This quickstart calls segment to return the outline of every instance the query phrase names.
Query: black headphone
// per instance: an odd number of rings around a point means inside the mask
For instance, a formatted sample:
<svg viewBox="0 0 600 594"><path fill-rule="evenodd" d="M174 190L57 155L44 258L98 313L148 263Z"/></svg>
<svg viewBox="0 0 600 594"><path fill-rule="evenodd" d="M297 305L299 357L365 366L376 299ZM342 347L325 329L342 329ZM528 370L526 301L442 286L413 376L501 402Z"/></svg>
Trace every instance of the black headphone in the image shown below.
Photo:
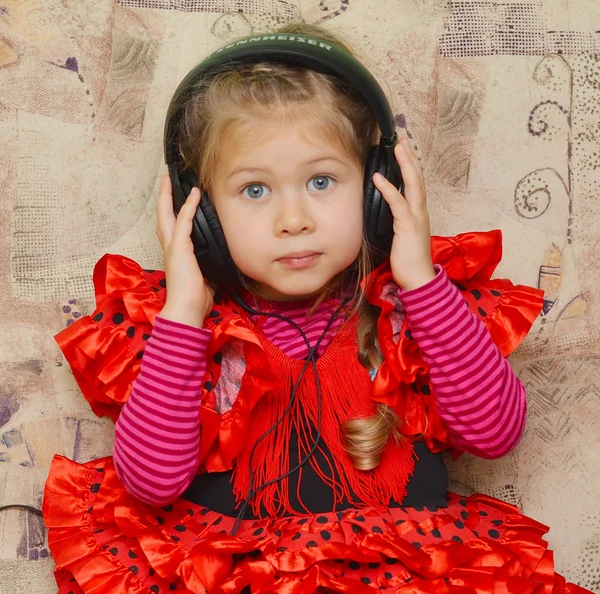
<svg viewBox="0 0 600 594"><path fill-rule="evenodd" d="M215 73L223 63L235 62L243 65L264 61L269 61L298 66L334 76L349 84L371 109L381 131L380 143L371 148L366 159L364 178L364 228L375 266L389 256L393 235L393 219L388 205L372 181L373 174L378 171L402 192L403 186L401 173L393 151L397 138L392 110L382 89L370 72L354 57L342 49L319 39L307 36L275 33L242 38L217 50L189 72L176 89L168 109L164 133L164 151L172 186L174 211L178 214L192 188L199 185L196 174L185 167L179 148L179 128L186 106L199 82ZM240 276L231 256L220 224L206 192L201 189L202 197L196 213L191 235L197 260L204 276L223 293L240 287Z"/></svg>

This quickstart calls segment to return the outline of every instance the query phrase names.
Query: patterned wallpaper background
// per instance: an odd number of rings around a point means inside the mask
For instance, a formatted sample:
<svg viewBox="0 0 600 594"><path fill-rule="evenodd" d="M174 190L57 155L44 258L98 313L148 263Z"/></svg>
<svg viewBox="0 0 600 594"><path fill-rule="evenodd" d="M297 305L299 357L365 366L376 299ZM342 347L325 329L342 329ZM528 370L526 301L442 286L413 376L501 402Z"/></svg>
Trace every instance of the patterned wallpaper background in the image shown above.
<svg viewBox="0 0 600 594"><path fill-rule="evenodd" d="M150 269L162 267L161 250L154 233L157 182L164 169L161 150L162 123L170 96L181 77L210 51L227 40L301 18L326 25L346 36L392 96L398 130L412 139L426 172L433 233L439 234L502 228L506 253L497 275L546 289L545 307L529 337L510 360L529 391L529 418L525 435L516 452L499 461L488 462L465 457L450 465L454 490L465 492L482 491L520 505L527 514L552 526L549 538L559 570L576 583L600 592L600 395L600 199L600 2L593 0L111 0L0 0L0 503L19 502L39 505L50 460L56 452L81 461L111 453L112 424L91 414L53 340L54 333L93 309L91 274L94 263L106 252L123 253ZM11 510L0 515L0 578L4 594L56 593L43 523L35 517Z"/></svg>

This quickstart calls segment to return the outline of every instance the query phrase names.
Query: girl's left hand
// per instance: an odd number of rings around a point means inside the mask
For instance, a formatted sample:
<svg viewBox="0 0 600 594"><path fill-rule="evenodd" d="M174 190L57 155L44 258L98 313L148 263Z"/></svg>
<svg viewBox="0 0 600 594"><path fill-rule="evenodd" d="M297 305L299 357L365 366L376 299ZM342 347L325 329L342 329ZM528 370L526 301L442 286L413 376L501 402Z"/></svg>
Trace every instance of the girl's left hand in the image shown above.
<svg viewBox="0 0 600 594"><path fill-rule="evenodd" d="M393 224L394 235L390 257L390 261L393 278L400 287L406 290L416 289L431 281L436 275L432 262L430 224L426 201L425 181L420 164L408 140L404 137L395 147L394 152L401 169L404 182L404 196L382 175L374 173L373 181L390 207L394 219Z"/></svg>

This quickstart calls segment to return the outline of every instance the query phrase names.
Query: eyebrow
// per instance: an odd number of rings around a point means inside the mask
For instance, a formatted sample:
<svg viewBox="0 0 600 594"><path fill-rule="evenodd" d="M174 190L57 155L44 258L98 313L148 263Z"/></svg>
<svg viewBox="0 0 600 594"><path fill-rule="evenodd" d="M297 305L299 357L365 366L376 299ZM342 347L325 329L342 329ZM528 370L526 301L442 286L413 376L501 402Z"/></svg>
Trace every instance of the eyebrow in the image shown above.
<svg viewBox="0 0 600 594"><path fill-rule="evenodd" d="M236 168L229 174L228 179L240 173L245 172L259 172L266 173L270 171L264 168L254 167L249 167L241 166ZM346 162L336 157L332 156L321 156L310 160L306 162L306 165L311 165L318 162L330 161L334 161L343 165L346 165Z"/></svg>

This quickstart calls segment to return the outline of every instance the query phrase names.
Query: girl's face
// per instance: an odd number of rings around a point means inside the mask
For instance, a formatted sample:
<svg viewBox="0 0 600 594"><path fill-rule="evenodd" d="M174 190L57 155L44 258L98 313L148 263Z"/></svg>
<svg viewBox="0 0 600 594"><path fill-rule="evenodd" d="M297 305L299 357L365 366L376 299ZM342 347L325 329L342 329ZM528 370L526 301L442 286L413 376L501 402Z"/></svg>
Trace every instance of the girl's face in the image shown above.
<svg viewBox="0 0 600 594"><path fill-rule="evenodd" d="M256 131L230 134L222 146L211 193L233 260L241 272L255 281L257 294L272 300L300 300L315 296L339 273L352 264L359 254L363 235L363 169L347 152L329 140L305 118L298 117L292 125L276 121L266 122Z"/></svg>

